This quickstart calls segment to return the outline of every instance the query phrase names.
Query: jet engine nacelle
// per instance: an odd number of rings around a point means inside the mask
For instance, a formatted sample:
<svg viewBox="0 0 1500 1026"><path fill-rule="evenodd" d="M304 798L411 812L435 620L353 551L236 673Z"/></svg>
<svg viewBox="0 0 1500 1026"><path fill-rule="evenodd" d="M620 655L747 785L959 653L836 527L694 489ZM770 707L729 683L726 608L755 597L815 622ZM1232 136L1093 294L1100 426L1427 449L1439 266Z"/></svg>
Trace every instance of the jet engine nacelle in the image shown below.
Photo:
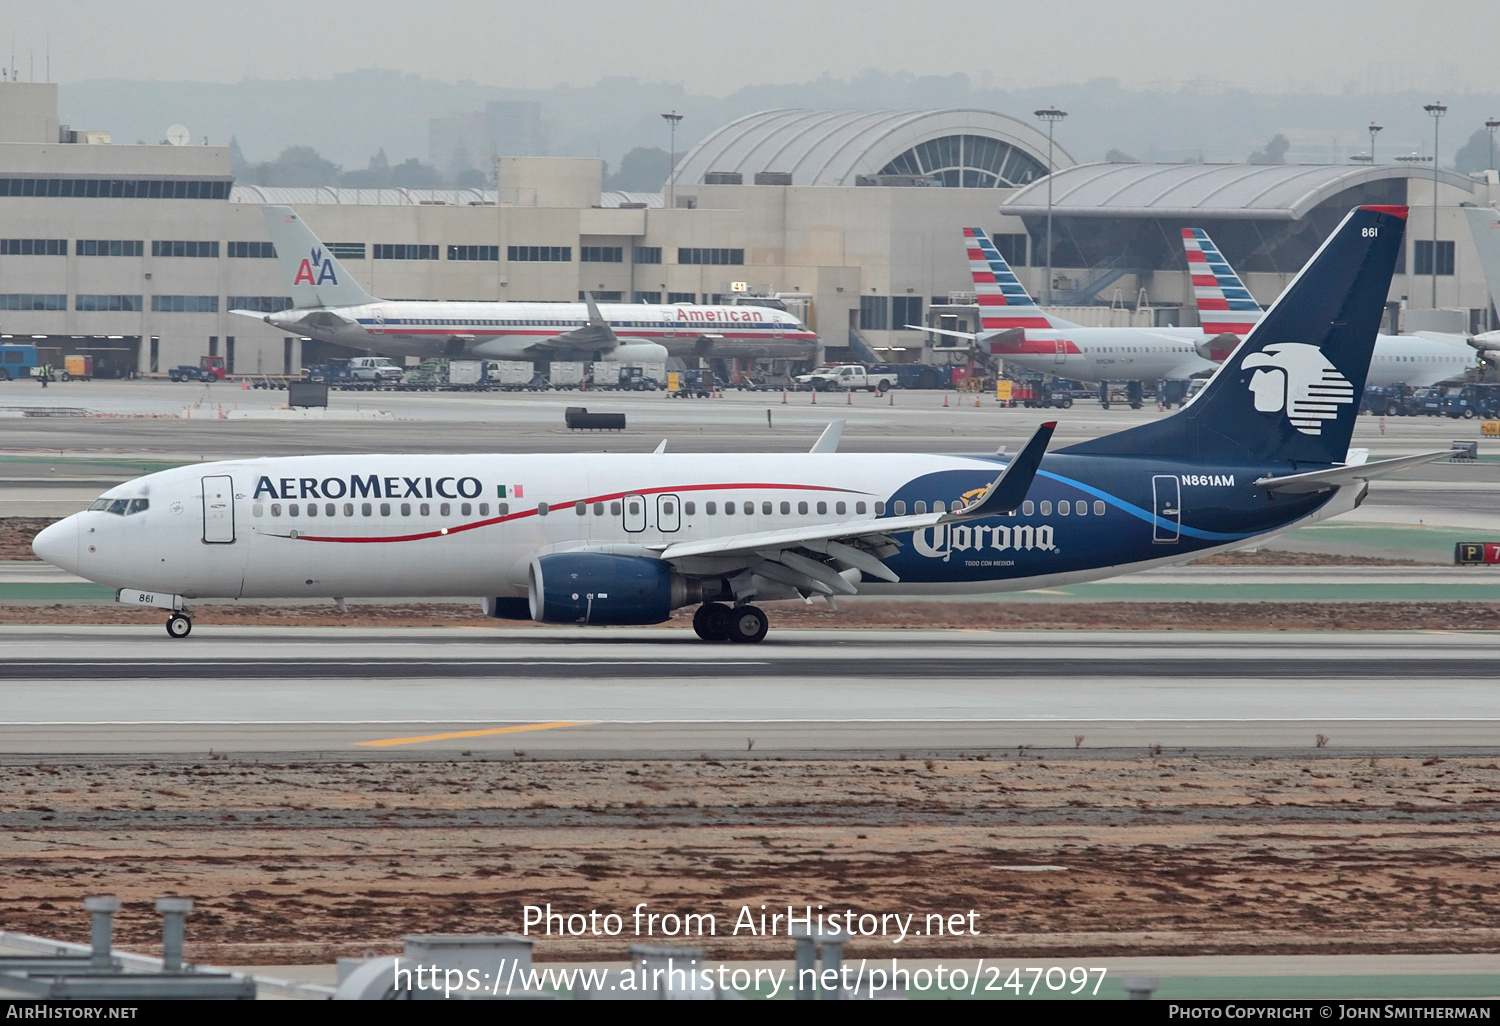
<svg viewBox="0 0 1500 1026"><path fill-rule="evenodd" d="M656 624L668 619L673 609L702 600L702 585L673 572L669 563L653 558L582 552L578 553L556 553L538 557L531 563L528 580L528 601L531 618L539 622L608 625L635 625Z"/></svg>
<svg viewBox="0 0 1500 1026"><path fill-rule="evenodd" d="M603 354L605 359L627 364L664 363L670 354L664 346L650 341L638 339L623 339L615 348Z"/></svg>

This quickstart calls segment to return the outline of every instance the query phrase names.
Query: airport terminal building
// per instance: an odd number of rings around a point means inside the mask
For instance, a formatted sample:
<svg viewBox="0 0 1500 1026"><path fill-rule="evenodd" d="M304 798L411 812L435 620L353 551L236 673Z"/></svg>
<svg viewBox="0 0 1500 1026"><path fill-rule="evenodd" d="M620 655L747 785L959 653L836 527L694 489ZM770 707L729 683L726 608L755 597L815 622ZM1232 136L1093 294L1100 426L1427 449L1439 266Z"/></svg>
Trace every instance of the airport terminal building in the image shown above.
<svg viewBox="0 0 1500 1026"><path fill-rule="evenodd" d="M1048 171L1052 195L1052 303L1080 322L1197 323L1180 245L1181 227L1206 227L1263 304L1274 298L1350 206L1367 202L1412 204L1406 259L1392 284L1392 321L1438 307L1465 330L1488 330L1495 316L1460 206L1500 200L1496 179L1438 173L1435 247L1432 171L1403 165L1077 164L1031 125L992 111L767 110L720 127L681 159L661 194L604 193L600 160L497 156L495 190L282 189L235 184L222 146L113 145L104 134L59 125L56 85L5 82L0 92L0 335L36 343L55 364L68 353L93 353L99 374L159 373L209 354L223 356L232 374L290 374L331 354L333 347L283 334L232 309L272 312L290 304L261 214L264 203L290 204L372 295L390 299L577 301L585 290L604 300L711 304L749 295L793 294L832 359L845 356L852 332L893 360L921 358L924 333L903 327L929 321L935 306L962 313L970 286L961 228L984 227L1038 298L1044 293Z"/></svg>

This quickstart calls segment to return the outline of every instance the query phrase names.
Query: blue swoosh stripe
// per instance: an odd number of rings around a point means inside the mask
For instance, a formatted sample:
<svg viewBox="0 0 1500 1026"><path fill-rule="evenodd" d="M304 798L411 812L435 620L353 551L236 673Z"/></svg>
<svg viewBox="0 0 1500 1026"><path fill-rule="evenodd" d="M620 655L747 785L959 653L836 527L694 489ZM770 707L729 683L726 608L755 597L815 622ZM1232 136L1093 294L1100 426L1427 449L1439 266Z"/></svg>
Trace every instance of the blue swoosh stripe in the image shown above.
<svg viewBox="0 0 1500 1026"><path fill-rule="evenodd" d="M1202 540L1217 541L1229 541L1246 539L1267 533L1274 528L1245 533L1225 533L1213 532L1175 523L1099 489L1048 471L1039 470L1038 475L1066 484L1101 499L1142 520L1157 526L1179 530L1181 534Z"/></svg>

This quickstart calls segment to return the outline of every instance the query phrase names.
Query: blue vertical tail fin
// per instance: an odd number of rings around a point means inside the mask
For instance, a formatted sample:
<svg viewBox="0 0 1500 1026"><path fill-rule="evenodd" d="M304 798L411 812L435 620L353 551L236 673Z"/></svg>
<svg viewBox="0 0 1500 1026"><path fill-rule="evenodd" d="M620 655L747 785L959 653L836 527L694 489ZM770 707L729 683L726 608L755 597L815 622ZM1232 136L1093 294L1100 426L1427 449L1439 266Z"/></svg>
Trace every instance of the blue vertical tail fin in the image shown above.
<svg viewBox="0 0 1500 1026"><path fill-rule="evenodd" d="M1200 392L1179 412L1151 423L1059 450L1077 454L1138 455L1242 461L1286 461L1325 464L1342 462L1347 452L1397 257L1401 251L1407 210L1399 206L1362 206L1351 211Z"/></svg>

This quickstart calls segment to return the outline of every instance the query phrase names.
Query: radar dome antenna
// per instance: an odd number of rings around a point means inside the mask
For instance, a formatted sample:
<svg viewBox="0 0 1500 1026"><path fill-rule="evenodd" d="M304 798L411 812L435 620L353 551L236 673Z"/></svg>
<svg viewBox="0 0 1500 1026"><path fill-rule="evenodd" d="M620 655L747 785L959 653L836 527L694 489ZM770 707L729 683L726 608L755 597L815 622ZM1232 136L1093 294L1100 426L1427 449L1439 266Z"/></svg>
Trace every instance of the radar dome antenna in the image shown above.
<svg viewBox="0 0 1500 1026"><path fill-rule="evenodd" d="M191 132L187 127L180 124L174 124L169 126L166 132L166 136L168 143L174 146L186 146L191 140Z"/></svg>

